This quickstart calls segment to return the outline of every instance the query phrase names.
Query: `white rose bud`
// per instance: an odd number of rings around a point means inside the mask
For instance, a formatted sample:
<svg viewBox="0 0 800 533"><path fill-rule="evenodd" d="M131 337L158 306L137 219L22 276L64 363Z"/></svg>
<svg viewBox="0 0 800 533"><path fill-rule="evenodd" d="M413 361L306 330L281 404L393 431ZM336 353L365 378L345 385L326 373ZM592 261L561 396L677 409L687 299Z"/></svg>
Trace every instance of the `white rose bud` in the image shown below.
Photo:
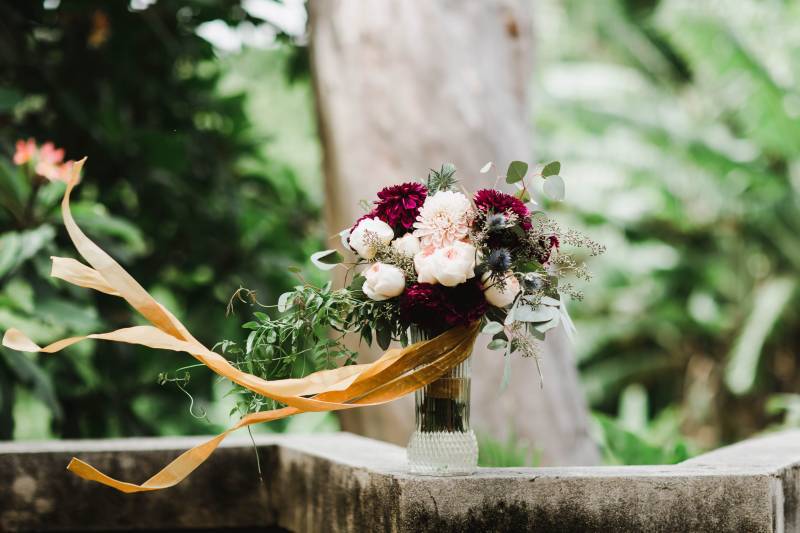
<svg viewBox="0 0 800 533"><path fill-rule="evenodd" d="M377 218L371 219L368 218L361 221L352 231L349 238L349 245L353 249L363 258L369 260L375 257L376 251L374 243L368 243L366 238L368 232L372 234L381 242L388 245L394 237L394 233L392 229L389 225Z"/></svg>
<svg viewBox="0 0 800 533"><path fill-rule="evenodd" d="M432 265L432 274L441 284L448 287L452 287L464 283L468 279L473 278L476 259L476 248L470 244L460 241L456 241L451 245L440 248L433 254Z"/></svg>
<svg viewBox="0 0 800 533"><path fill-rule="evenodd" d="M362 287L363 292L371 299L377 301L382 301L399 295L404 291L405 285L405 276L402 270L394 266L378 262L374 264L364 271L365 281Z"/></svg>
<svg viewBox="0 0 800 533"><path fill-rule="evenodd" d="M434 284L439 283L433 273L434 267L434 257L436 250L433 246L430 246L414 255L414 264L418 279L418 282Z"/></svg>
<svg viewBox="0 0 800 533"><path fill-rule="evenodd" d="M492 305L498 307L506 307L512 303L520 291L520 285L518 280L512 273L508 272L505 276L504 283L505 287L501 289L500 284L495 280L490 280L491 272L486 272L481 279L485 287L484 294L487 301Z"/></svg>
<svg viewBox="0 0 800 533"><path fill-rule="evenodd" d="M420 242L418 238L410 233L407 234L392 241L391 246L399 253L409 257L413 257L420 252Z"/></svg>

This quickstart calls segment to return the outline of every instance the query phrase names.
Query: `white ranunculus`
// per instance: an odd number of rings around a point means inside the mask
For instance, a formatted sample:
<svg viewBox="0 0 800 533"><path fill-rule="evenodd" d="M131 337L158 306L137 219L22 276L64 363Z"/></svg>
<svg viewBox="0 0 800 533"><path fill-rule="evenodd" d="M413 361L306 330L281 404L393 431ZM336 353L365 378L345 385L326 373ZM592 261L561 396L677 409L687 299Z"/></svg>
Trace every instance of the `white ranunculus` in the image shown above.
<svg viewBox="0 0 800 533"><path fill-rule="evenodd" d="M436 250L434 247L430 246L414 255L414 264L418 279L418 282L434 284L438 283L438 281L433 273L434 269L434 257Z"/></svg>
<svg viewBox="0 0 800 533"><path fill-rule="evenodd" d="M376 251L374 242L369 243L367 237L368 233L374 234L375 238L385 244L389 244L394 237L394 233L392 229L389 225L377 218L371 219L368 218L361 221L352 231L349 238L349 245L353 249L363 258L369 260L375 257Z"/></svg>
<svg viewBox="0 0 800 533"><path fill-rule="evenodd" d="M395 239L391 244L394 249L399 253L409 257L414 257L421 249L419 239L412 234L408 233L402 237Z"/></svg>
<svg viewBox="0 0 800 533"><path fill-rule="evenodd" d="M405 285L405 276L402 270L394 266L378 262L370 266L363 274L366 279L362 287L363 292L371 299L377 301L382 301L399 295L404 291Z"/></svg>
<svg viewBox="0 0 800 533"><path fill-rule="evenodd" d="M432 266L432 274L443 286L452 287L465 282L469 279L475 276L474 271L476 259L476 251L475 247L468 243L461 241L456 241L451 245L437 249L433 255Z"/></svg>
<svg viewBox="0 0 800 533"><path fill-rule="evenodd" d="M487 301L492 305L498 307L506 307L512 303L520 290L520 285L518 279L510 272L506 274L504 281L505 288L501 289L500 284L495 281L489 279L492 274L488 271L481 277L485 288L484 295Z"/></svg>

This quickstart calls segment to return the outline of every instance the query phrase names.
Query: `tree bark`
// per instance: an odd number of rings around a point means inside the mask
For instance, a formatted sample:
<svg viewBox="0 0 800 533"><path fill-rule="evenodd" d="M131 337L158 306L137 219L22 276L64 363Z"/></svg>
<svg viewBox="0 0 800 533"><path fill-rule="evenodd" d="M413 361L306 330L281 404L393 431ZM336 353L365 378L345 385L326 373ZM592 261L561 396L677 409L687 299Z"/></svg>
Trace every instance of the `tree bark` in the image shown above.
<svg viewBox="0 0 800 533"><path fill-rule="evenodd" d="M401 2L369 2L357 0L309 1L312 69L324 159L327 222L331 235L351 225L362 213L357 201L373 197L379 188L414 177L423 179L429 169L448 161L456 164L460 181L470 192L495 182L477 171L488 161L496 161L502 170L513 159L531 160L532 148L528 91L531 74L532 27L529 2L522 0L465 1L457 0L405 0ZM557 333L544 349L545 388L540 390L534 362L515 357L509 390L497 397L503 368L503 355L485 350L485 339L479 339L473 359L473 424L477 431L499 439L511 438L527 440L540 451L543 465L595 464L599 456L587 433L587 412L569 347ZM340 415L344 429L405 445L413 424L413 398L407 398L386 406L345 411ZM375 351L361 354L364 360L374 359Z"/></svg>

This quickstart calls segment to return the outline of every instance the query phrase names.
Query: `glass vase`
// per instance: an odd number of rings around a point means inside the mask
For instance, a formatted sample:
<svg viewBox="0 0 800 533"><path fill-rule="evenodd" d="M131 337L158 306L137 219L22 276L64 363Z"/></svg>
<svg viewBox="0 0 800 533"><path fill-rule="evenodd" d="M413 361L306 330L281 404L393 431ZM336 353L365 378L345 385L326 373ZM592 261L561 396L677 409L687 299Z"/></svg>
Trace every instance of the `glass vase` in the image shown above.
<svg viewBox="0 0 800 533"><path fill-rule="evenodd" d="M415 429L406 448L410 471L416 474L442 476L473 474L477 467L478 447L476 436L470 427L470 357L452 369L446 375L415 392ZM413 330L410 334L410 342L417 342L425 338Z"/></svg>

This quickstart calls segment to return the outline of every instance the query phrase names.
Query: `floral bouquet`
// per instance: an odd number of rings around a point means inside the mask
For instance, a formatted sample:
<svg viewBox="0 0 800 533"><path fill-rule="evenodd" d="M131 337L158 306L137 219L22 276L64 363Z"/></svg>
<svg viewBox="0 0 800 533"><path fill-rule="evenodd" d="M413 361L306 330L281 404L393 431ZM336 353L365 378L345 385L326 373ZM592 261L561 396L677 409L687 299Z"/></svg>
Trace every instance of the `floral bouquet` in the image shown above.
<svg viewBox="0 0 800 533"><path fill-rule="evenodd" d="M134 278L80 229L70 211L71 194L80 181L84 159L59 170L57 180L67 183L60 209L69 237L86 264L71 258L53 257L51 275L69 283L124 299L150 323L109 332L66 338L41 348L20 330L8 329L3 338L3 345L20 351L54 353L85 339L121 342L188 353L209 369L232 382L240 390L239 419L230 429L182 454L142 484L119 481L74 457L67 468L81 477L127 492L152 491L174 486L205 461L228 434L240 428L305 412L332 411L386 403L417 390L417 427L408 449L412 470L424 473L460 473L475 469L478 448L469 426L469 359L479 331L492 335L489 348L504 351L507 361L513 352L539 360L535 343L560 322L570 323L561 295L581 297L564 276L588 277L584 265L563 250L566 246L588 248L590 255L602 252L601 247L574 231L563 231L542 213L532 198L542 200L533 183L527 182L528 164L516 161L509 166L504 180L518 189L513 196L491 188L469 194L457 185L452 164L431 172L425 184L413 182L382 189L373 208L340 235L345 254L330 249L312 254L311 261L322 269L346 268L345 287L333 290L330 282L320 287L304 281L242 327L251 330L244 344L224 341L217 345L221 354L202 345L166 307L152 297ZM549 163L535 176L545 197L560 201L565 188L558 163ZM369 344L376 342L386 353L370 364L356 364L356 351L344 340L353 333ZM480 172L488 173L494 166L488 163ZM394 339L401 347L389 348Z"/></svg>
<svg viewBox="0 0 800 533"><path fill-rule="evenodd" d="M584 265L562 250L562 244L587 248L592 255L602 252L601 247L574 231L564 232L532 202L526 177L528 165L517 160L510 165L504 179L519 189L514 196L489 187L468 195L458 184L453 164L431 172L425 182L408 182L381 189L370 210L340 234L344 255L333 249L312 254L311 261L323 270L341 266L346 269L346 288L332 291L329 285L318 289L306 283L281 296L277 310L284 313L278 320L263 313L244 326L253 330L244 348L225 341L223 348L237 366L249 368L266 379L289 378L298 361L298 354L318 352L310 364L331 369L339 355L351 364L357 355L344 344L345 334L356 333L369 345L375 341L385 351L393 340L404 346L436 337L452 329L478 326L492 337L487 347L505 352L506 368L503 386L507 380L509 356L515 351L538 362L537 340L543 340L546 332L563 321L571 328L571 322L561 301L562 295L581 297L569 282L562 281L566 274L588 278ZM464 473L474 469L477 461L477 441L469 426L469 363L468 359L444 371L440 378L416 391L416 429L407 448L414 472L439 474ZM536 177L544 180L543 193L558 201L564 194L559 162L547 164ZM243 413L276 407L256 394L245 394ZM331 326L340 333L331 339L326 328ZM483 173L494 168L488 163Z"/></svg>

